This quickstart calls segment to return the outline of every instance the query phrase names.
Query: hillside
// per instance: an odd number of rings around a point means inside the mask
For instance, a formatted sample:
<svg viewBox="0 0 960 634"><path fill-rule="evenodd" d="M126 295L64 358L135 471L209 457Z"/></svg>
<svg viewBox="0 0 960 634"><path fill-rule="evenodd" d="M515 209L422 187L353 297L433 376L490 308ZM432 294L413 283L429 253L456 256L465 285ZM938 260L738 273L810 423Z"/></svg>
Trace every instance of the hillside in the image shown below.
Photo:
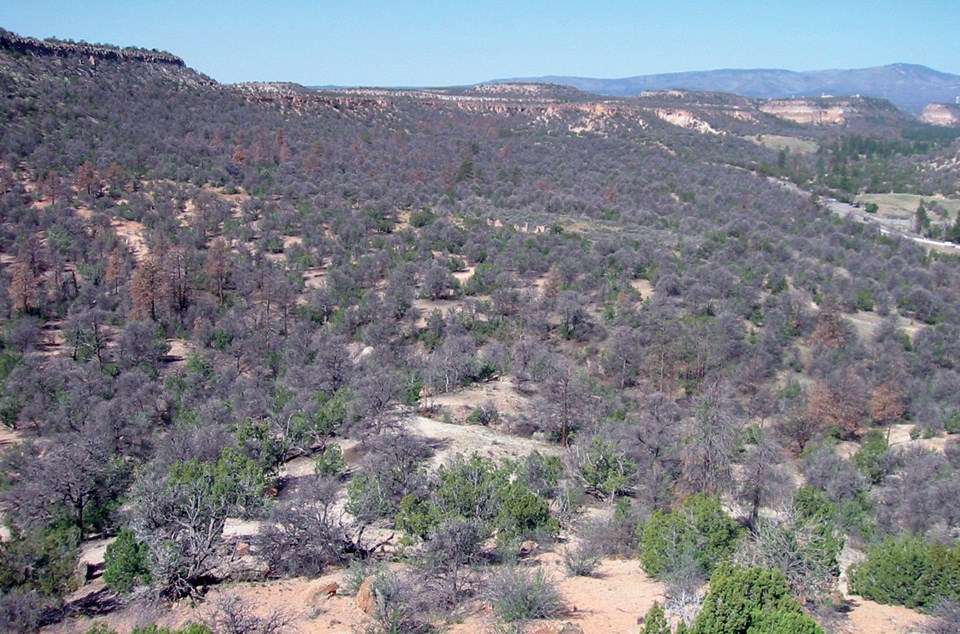
<svg viewBox="0 0 960 634"><path fill-rule="evenodd" d="M636 76L617 79L606 79L560 76L548 76L537 78L495 80L499 82L535 81L572 86L591 93L614 96L634 96L646 91L680 89L692 91L722 92L757 98L770 99L868 96L888 100L904 111L917 115L930 103L952 102L960 93L960 76L940 72L923 66L910 64L893 64L884 66L861 69L808 71L802 72L777 69L731 69Z"/></svg>
<svg viewBox="0 0 960 634"><path fill-rule="evenodd" d="M182 632L437 631L634 632L656 600L674 628L681 620L702 632L733 609L721 592L760 597L743 614L761 632L791 623L806 632L898 632L955 625L960 411L960 208L960 148L952 129L920 125L881 99L768 101L714 92L659 91L628 98L602 98L564 86L522 83L430 90L314 90L287 83L220 85L163 52L30 40L0 35L0 410L3 483L0 502L7 528L0 546L0 631L141 632L151 622ZM938 573L900 578L900 553ZM843 109L842 120L806 120L831 108ZM875 204L861 212L839 198Z"/></svg>

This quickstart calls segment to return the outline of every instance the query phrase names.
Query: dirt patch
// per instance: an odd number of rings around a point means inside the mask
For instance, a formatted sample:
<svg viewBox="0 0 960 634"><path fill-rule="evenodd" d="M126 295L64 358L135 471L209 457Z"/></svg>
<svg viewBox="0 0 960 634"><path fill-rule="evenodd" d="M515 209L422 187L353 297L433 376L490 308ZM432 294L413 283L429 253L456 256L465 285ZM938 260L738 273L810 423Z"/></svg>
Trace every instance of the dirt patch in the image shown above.
<svg viewBox="0 0 960 634"><path fill-rule="evenodd" d="M348 585L345 572L338 570L314 579L297 578L288 580L255 583L215 588L208 593L204 602L197 604L185 600L158 611L135 605L126 607L101 617L109 626L124 632L153 620L166 627L182 627L188 623L207 621L220 597L236 594L261 617L279 610L291 620L285 631L303 634L351 634L364 631L372 622L356 608L355 598L340 592L328 598L319 589L333 581L343 588ZM563 594L568 610L560 619L539 624L571 622L580 626L585 634L638 634L643 628L638 622L655 601L664 602L665 586L645 575L635 559L603 560L593 577L567 577L560 552L545 552L526 561L524 565L539 567ZM840 631L850 634L905 634L915 631L924 617L904 607L882 605L852 596L848 617ZM490 606L478 600L463 611L461 619L443 630L455 634L495 632L497 623ZM79 618L42 629L49 634L80 634L91 626L93 619ZM102 581L98 580L85 587L88 594L102 588Z"/></svg>
<svg viewBox="0 0 960 634"><path fill-rule="evenodd" d="M896 424L888 426L875 428L885 435L891 449L905 449L918 447L942 453L946 447L949 437L944 435L931 438L912 438L911 434L915 428L915 424ZM859 450L861 444L851 441L843 441L836 444L836 454L841 457L849 459Z"/></svg>
<svg viewBox="0 0 960 634"><path fill-rule="evenodd" d="M652 283L649 280L641 279L639 280L635 280L631 282L631 287L640 293L641 299L645 300L653 298L654 292Z"/></svg>
<svg viewBox="0 0 960 634"><path fill-rule="evenodd" d="M434 310L438 310L445 316L450 309L454 309L458 306L458 302L454 300L432 300L419 298L414 299L412 304L414 309L418 311L419 316L415 325L419 330L427 327L427 319Z"/></svg>
<svg viewBox="0 0 960 634"><path fill-rule="evenodd" d="M182 627L188 623L207 621L218 600L225 595L237 594L261 617L279 609L292 620L284 631L305 634L351 634L365 630L372 622L356 608L354 597L338 593L328 599L317 591L331 581L346 586L344 571L338 571L313 579L301 578L213 589L203 603L191 605L189 601L180 601L161 614L144 613L138 606L130 606L100 618L123 633L153 618L165 627ZM566 599L569 612L556 622L572 622L581 626L585 634L636 633L642 628L636 622L656 600L663 601L663 586L645 575L634 560L607 560L602 563L594 577L567 578L563 570L562 557L556 553L543 553L528 563L540 567L556 584ZM462 619L444 631L460 634L495 631L496 620L488 606L478 602L466 610ZM80 633L89 628L93 621L85 618L72 620L41 630L50 634Z"/></svg>
<svg viewBox="0 0 960 634"><path fill-rule="evenodd" d="M430 399L441 415L448 415L457 422L464 422L469 415L475 408L492 402L499 414L510 416L530 410L532 400L518 392L512 379L508 377L502 377L498 380L477 384L473 384L461 390L454 392L437 395Z"/></svg>
<svg viewBox="0 0 960 634"><path fill-rule="evenodd" d="M843 631L853 634L908 634L918 631L920 625L924 623L925 617L914 611L901 606L884 605L854 596L849 598L851 610L848 615L847 624Z"/></svg>
<svg viewBox="0 0 960 634"><path fill-rule="evenodd" d="M141 261L150 253L144 239L144 226L140 222L128 220L114 219L111 224L118 236L122 238L127 244L130 249L132 254L137 262Z"/></svg>
<svg viewBox="0 0 960 634"><path fill-rule="evenodd" d="M0 449L21 443L23 439L23 432L20 430L15 430L4 427L0 427Z"/></svg>
<svg viewBox="0 0 960 634"><path fill-rule="evenodd" d="M450 463L457 454L468 456L475 453L481 456L494 459L525 457L534 451L547 455L559 455L562 450L557 446L531 439L507 435L489 428L476 425L466 425L450 424L420 416L414 416L407 423L409 429L437 445L437 451L432 460L431 468Z"/></svg>
<svg viewBox="0 0 960 634"><path fill-rule="evenodd" d="M873 312L861 311L857 311L856 313L844 315L844 317L854 328L861 339L868 339L872 338L876 329L881 325L885 318ZM909 318L897 317L897 326L912 338L924 327L921 323Z"/></svg>
<svg viewBox="0 0 960 634"><path fill-rule="evenodd" d="M471 278L472 278L475 272L475 266L467 266L464 270L460 271L453 272L454 278L462 285L466 283Z"/></svg>
<svg viewBox="0 0 960 634"><path fill-rule="evenodd" d="M166 340L169 347L167 353L163 356L162 360L175 366L181 365L185 362L187 358L195 352L195 344L182 339L177 339L171 338Z"/></svg>

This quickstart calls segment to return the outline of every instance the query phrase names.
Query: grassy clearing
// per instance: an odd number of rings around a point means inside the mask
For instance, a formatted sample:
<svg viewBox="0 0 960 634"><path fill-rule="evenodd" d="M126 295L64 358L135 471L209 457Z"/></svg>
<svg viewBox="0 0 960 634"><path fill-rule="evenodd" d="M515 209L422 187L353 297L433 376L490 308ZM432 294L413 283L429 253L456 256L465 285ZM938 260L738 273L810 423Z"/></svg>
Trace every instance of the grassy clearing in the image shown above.
<svg viewBox="0 0 960 634"><path fill-rule="evenodd" d="M815 153L818 149L818 144L812 141L793 137L778 135L759 135L755 137L747 137L751 140L770 149L778 151L785 148L794 153Z"/></svg>
<svg viewBox="0 0 960 634"><path fill-rule="evenodd" d="M869 203L876 203L879 208L878 213L881 217L902 218L912 218L916 212L921 200L925 201L926 208L931 211L931 202L940 208L947 210L950 220L954 219L960 211L960 200L950 199L938 196L925 196L903 193L891 193L889 194L865 194L858 197L859 201L864 204Z"/></svg>

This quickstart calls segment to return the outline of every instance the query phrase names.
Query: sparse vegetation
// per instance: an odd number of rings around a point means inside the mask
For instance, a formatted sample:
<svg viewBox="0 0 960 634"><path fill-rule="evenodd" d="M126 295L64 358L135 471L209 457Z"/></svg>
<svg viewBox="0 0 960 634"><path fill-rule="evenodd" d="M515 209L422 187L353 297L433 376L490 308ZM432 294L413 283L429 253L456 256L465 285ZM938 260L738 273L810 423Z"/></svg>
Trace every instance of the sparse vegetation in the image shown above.
<svg viewBox="0 0 960 634"><path fill-rule="evenodd" d="M591 575L603 557L633 557L666 586L665 612L699 632L820 632L798 602L817 610L836 588L841 543L869 553L850 581L864 596L932 611L952 624L954 548L940 543L960 529L957 444L942 437L960 431L960 262L955 256L822 210L819 196L840 196L922 235L953 240L960 229L955 138L913 125L881 102L846 128L794 124L763 114L752 100L712 95L684 102L701 126L681 128L655 114L673 99L667 94L604 101L556 86L487 95L482 87L437 91L313 91L290 85L221 86L179 63L139 54L86 61L66 45L54 56L0 44L0 254L0 423L3 427L1 507L11 535L0 544L0 629L28 631L65 615L64 598L101 570L111 593L199 601L231 583L237 593L208 625L212 631L280 631L288 617L255 611L242 596L248 581L344 573L342 595L374 577L369 625L379 632L429 631L489 600L504 628L565 611L558 584L603 581L548 578L541 552L558 550L569 575ZM103 559L76 570L81 551L115 536ZM666 632L666 613L652 609L644 631ZM729 116L716 100L735 99L743 118Z"/></svg>

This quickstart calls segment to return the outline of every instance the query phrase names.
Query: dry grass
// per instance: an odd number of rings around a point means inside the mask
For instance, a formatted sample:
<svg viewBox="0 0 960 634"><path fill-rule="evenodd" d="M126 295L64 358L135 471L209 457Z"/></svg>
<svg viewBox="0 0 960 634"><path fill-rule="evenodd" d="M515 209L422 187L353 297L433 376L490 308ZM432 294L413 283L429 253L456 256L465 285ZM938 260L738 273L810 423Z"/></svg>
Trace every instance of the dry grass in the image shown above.
<svg viewBox="0 0 960 634"><path fill-rule="evenodd" d="M792 153L815 153L819 148L818 144L812 141L789 136L775 135L760 135L757 137L752 136L747 138L752 141L770 149L778 151L783 149L787 149Z"/></svg>

